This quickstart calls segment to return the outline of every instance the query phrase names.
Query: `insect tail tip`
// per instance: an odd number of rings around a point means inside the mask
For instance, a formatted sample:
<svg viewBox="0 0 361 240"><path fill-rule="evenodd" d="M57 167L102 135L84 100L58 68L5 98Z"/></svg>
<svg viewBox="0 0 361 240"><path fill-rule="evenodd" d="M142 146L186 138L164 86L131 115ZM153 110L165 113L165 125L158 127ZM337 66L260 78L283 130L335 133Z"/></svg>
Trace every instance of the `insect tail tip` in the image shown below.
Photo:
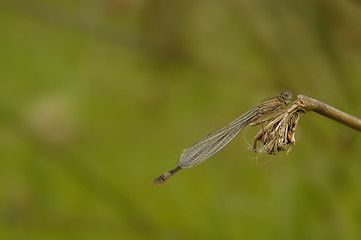
<svg viewBox="0 0 361 240"><path fill-rule="evenodd" d="M163 183L170 177L175 174L175 173L181 169L183 169L179 166L178 166L173 169L167 172L156 178L153 182L153 184L158 185L162 184Z"/></svg>
<svg viewBox="0 0 361 240"><path fill-rule="evenodd" d="M162 174L161 176L157 177L153 182L154 185L159 185L163 183L164 183L165 180Z"/></svg>

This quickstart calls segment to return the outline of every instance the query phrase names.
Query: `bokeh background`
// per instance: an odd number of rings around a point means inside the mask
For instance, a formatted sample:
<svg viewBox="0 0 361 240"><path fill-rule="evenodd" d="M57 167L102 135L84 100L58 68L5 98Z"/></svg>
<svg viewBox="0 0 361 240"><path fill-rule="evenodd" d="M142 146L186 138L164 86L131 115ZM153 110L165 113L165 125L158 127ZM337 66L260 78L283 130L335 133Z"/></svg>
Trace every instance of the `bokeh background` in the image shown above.
<svg viewBox="0 0 361 240"><path fill-rule="evenodd" d="M200 166L182 171L161 186L151 184L154 178L177 165L177 159L182 150L209 133L221 127L262 100L273 97L285 89L311 96L361 118L361 2L356 0L271 0L190 1L186 0L53 0L0 0L0 234L2 239L361 239L361 137L359 132L313 113L308 113L300 119L296 136L297 142L290 155L281 153L276 156L261 155L256 162L257 154L249 150L246 142L239 136L220 152ZM257 129L250 128L244 136L249 142Z"/></svg>

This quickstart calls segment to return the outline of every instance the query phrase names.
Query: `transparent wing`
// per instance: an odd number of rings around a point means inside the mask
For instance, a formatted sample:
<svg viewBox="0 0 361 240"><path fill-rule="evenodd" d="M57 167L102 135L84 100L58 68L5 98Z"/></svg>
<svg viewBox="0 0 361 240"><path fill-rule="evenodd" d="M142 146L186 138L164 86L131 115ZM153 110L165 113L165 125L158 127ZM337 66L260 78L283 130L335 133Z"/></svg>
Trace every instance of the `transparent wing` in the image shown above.
<svg viewBox="0 0 361 240"><path fill-rule="evenodd" d="M240 116L236 119L224 127L213 133L207 136L194 144L183 151L179 159L179 166L182 168L190 168L195 166L203 162L212 156L219 151L233 139L240 131L243 127L249 123L254 117L258 115L260 107L256 106Z"/></svg>

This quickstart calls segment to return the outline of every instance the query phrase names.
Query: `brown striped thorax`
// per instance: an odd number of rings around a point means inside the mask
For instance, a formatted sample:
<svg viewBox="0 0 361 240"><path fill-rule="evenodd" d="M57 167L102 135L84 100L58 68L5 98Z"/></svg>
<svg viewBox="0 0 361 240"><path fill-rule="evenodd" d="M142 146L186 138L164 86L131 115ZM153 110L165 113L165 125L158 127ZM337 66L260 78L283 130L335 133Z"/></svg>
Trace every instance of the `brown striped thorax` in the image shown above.
<svg viewBox="0 0 361 240"><path fill-rule="evenodd" d="M282 104L285 104L287 106L292 97L292 94L289 92L281 92L277 97L267 100L262 101L258 106L258 114L249 122L253 122L265 116L266 115L276 112L282 107Z"/></svg>

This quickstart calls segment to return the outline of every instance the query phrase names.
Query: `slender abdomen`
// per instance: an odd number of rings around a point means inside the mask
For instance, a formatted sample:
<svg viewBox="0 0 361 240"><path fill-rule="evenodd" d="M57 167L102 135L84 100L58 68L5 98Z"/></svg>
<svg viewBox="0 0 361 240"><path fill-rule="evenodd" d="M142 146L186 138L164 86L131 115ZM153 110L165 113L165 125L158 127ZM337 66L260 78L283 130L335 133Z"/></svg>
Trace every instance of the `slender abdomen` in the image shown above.
<svg viewBox="0 0 361 240"><path fill-rule="evenodd" d="M153 182L153 183L157 185L161 184L167 180L168 178L172 176L177 172L182 169L180 166L178 166L173 169L167 172L156 178Z"/></svg>

